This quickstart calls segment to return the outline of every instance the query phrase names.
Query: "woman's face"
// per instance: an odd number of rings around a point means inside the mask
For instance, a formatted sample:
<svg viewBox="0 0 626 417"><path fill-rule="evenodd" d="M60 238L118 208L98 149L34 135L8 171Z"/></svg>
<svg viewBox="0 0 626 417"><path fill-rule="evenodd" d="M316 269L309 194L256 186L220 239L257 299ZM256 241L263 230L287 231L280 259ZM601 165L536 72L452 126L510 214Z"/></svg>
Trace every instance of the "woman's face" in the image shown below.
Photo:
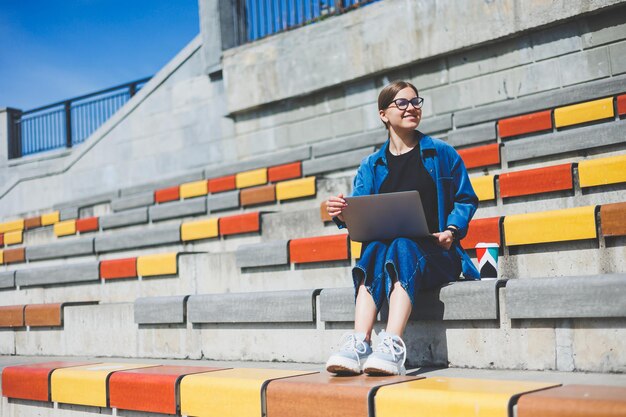
<svg viewBox="0 0 626 417"><path fill-rule="evenodd" d="M404 130L413 130L417 129L421 119L422 112L421 108L416 108L411 104L404 110L399 109L393 101L387 108L379 111L380 117L383 122L388 122L391 129L392 127L395 131ZM418 96L411 87L406 87L398 92L394 98L394 100L402 98L410 100Z"/></svg>

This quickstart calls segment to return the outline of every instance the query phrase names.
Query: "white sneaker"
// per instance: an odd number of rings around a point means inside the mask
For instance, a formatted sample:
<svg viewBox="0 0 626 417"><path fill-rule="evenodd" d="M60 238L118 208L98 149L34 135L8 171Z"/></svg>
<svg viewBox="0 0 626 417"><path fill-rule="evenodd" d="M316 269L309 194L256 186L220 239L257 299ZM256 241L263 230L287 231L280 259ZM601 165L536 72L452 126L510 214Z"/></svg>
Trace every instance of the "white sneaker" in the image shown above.
<svg viewBox="0 0 626 417"><path fill-rule="evenodd" d="M357 375L363 372L362 366L365 361L372 352L370 345L365 339L365 333L347 333L342 336L342 345L339 351L331 356L326 363L326 370L330 373L345 375Z"/></svg>
<svg viewBox="0 0 626 417"><path fill-rule="evenodd" d="M404 366L406 358L406 347L402 339L398 336L382 331L379 335L380 341L373 352L366 361L363 367L366 374L371 375L406 375L406 370Z"/></svg>

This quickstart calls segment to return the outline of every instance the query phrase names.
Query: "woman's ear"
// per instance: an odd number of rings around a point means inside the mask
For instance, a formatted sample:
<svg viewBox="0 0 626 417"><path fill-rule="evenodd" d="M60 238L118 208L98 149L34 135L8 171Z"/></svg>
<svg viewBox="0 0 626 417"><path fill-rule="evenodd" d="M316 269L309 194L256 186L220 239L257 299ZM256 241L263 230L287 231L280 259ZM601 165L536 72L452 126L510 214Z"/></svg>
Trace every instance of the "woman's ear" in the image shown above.
<svg viewBox="0 0 626 417"><path fill-rule="evenodd" d="M379 110L379 115L382 121L385 125L387 125L389 121L385 114L384 110Z"/></svg>

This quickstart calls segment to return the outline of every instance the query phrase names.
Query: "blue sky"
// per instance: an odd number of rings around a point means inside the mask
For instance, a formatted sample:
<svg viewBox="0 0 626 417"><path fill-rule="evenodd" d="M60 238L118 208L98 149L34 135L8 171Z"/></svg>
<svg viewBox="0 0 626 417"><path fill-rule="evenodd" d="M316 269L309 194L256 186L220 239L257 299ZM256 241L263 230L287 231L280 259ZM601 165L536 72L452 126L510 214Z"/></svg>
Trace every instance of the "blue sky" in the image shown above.
<svg viewBox="0 0 626 417"><path fill-rule="evenodd" d="M196 0L0 0L0 107L12 107L26 110L153 75L199 33L198 4Z"/></svg>

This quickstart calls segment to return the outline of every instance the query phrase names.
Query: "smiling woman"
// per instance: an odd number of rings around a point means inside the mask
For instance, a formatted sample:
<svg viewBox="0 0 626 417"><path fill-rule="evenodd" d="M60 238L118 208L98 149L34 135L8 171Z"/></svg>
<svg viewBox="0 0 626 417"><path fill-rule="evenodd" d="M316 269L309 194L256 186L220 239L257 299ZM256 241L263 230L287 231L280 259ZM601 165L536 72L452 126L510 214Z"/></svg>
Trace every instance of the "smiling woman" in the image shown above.
<svg viewBox="0 0 626 417"><path fill-rule="evenodd" d="M364 159L355 176L352 196L356 196L416 190L419 192L431 237L421 238L398 237L392 240L364 242L360 258L352 272L356 300L354 333L345 335L340 351L329 358L326 367L329 372L340 374L358 374L362 372L374 375L405 374L406 345L401 337L411 312L415 294L419 291L433 288L457 280L462 272L465 279L479 279L479 273L458 242L467 232L469 222L477 208L478 199L472 188L464 163L454 148L442 141L423 134L417 130L421 120L423 99L414 85L405 81L396 81L383 88L378 97L379 115L388 132L388 140L380 150ZM371 335L376 316L386 298L389 304L387 331L380 331L378 345L372 350ZM345 227L342 211L347 206L343 194L328 198L326 210L340 228Z"/></svg>

